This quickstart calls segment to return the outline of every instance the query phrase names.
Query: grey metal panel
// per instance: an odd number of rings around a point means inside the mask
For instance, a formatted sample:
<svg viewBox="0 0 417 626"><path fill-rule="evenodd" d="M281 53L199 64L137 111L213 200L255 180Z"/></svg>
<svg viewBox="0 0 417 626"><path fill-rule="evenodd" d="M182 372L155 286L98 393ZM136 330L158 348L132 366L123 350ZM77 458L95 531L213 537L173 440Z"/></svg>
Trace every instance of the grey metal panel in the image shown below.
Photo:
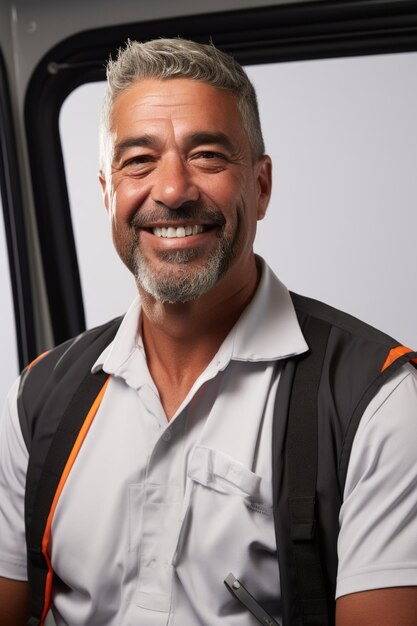
<svg viewBox="0 0 417 626"><path fill-rule="evenodd" d="M8 23L12 33L14 50L13 57L19 103L21 103L27 83L34 68L46 52L63 39L83 30L133 22L200 14L213 12L272 6L298 4L303 0L212 0L208 3L191 0L157 0L143 0L139 3L135 0L90 0L86 2L82 0L65 1L47 0L16 0L8 3L11 8ZM307 2L316 2L319 0L307 0Z"/></svg>

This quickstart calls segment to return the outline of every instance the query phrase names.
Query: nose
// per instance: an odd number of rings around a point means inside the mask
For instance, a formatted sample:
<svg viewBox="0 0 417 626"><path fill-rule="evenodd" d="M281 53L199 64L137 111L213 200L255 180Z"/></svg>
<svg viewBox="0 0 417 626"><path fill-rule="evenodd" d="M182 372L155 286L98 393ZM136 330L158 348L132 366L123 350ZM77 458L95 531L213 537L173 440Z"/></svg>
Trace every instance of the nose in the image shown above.
<svg viewBox="0 0 417 626"><path fill-rule="evenodd" d="M162 158L157 169L154 183L151 194L155 203L162 204L172 209L180 208L184 203L198 200L199 196L199 191L195 183L192 178L192 173L188 170L187 165L179 154L171 154Z"/></svg>

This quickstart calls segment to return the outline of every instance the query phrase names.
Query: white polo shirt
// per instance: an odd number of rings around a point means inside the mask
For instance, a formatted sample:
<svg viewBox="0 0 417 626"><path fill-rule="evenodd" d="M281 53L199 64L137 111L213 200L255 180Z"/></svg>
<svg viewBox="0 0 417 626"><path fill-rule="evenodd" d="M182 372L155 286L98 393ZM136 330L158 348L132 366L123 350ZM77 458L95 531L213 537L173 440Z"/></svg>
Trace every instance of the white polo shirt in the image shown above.
<svg viewBox="0 0 417 626"><path fill-rule="evenodd" d="M142 342L137 333L141 304L135 300L112 343L94 365L112 375L106 394L65 486L53 520L51 550L52 565L57 576L54 591L54 613L58 626L134 626L254 626L257 622L227 591L222 580L232 571L276 619L281 620L280 586L272 512L271 442L273 410L282 359L307 349L287 290L266 266L256 295L168 424L157 391L148 370ZM416 435L417 377L411 368L404 368L376 397L363 418L354 446L341 515L339 584L343 593L372 587L372 580L417 585L417 546L410 550L410 539L416 536L415 498L407 495L406 484L416 480L417 471L394 459L389 465L394 492L383 499L401 499L402 513L408 512L393 560L390 546L394 525L402 523L388 505L393 522L386 522L383 503L377 515L367 501L382 498L383 469L362 462L363 454L391 457L390 441L386 442L386 429L396 415L395 439L400 421ZM0 445L0 575L26 579L23 516L24 480L27 458L13 396L1 424ZM374 550L370 559L362 548L377 537L380 551ZM380 488L375 497L368 481ZM402 477L401 491L396 487Z"/></svg>

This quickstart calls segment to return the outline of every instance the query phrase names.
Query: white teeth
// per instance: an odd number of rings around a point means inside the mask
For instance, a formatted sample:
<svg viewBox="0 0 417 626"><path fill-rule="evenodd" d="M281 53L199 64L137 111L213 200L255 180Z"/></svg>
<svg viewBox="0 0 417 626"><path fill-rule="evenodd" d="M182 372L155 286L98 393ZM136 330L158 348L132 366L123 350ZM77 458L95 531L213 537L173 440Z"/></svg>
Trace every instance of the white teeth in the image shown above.
<svg viewBox="0 0 417 626"><path fill-rule="evenodd" d="M152 232L155 236L165 238L183 238L187 236L194 235L202 233L204 229L202 225L195 225L193 226L183 226L175 228L173 227L156 227L152 228Z"/></svg>

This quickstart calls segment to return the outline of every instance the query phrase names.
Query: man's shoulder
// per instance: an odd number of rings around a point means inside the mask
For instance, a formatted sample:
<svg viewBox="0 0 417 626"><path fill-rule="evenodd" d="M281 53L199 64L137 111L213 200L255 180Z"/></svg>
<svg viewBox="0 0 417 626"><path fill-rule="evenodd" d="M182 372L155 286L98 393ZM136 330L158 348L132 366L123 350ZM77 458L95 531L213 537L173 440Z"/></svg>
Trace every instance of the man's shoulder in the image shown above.
<svg viewBox="0 0 417 626"><path fill-rule="evenodd" d="M123 318L119 317L99 326L85 331L48 351L39 357L22 372L17 399L18 413L23 435L26 442L30 442L34 424L43 409L57 405L61 403L66 404L82 381L89 373L95 362L103 351L112 341L118 329Z"/></svg>
<svg viewBox="0 0 417 626"><path fill-rule="evenodd" d="M414 365L417 360L417 354L388 335L354 317L316 300L297 295L291 294L296 312L302 329L308 329L310 320L316 318L330 325L330 329L322 369L319 400L322 407L327 407L322 413L331 417L332 422L331 431L337 430L344 433L343 449L348 453L340 452L340 477L345 475L350 448L359 422L368 405L382 387L402 368L410 363Z"/></svg>
<svg viewBox="0 0 417 626"><path fill-rule="evenodd" d="M332 326L335 332L339 332L342 335L349 336L352 341L356 340L362 342L366 342L390 349L394 346L399 345L399 342L392 337L382 331L347 313L325 303L314 299L290 292L291 297L301 326L302 328L307 322L308 318L312 317L326 322Z"/></svg>
<svg viewBox="0 0 417 626"><path fill-rule="evenodd" d="M91 356L98 350L101 351L112 341L119 327L123 317L118 317L105 323L84 331L47 351L42 354L26 367L22 374L22 381L30 375L31 379L39 375L44 375L48 370L52 372L54 370L61 367L66 368L68 365L68 359L75 361L80 358Z"/></svg>

